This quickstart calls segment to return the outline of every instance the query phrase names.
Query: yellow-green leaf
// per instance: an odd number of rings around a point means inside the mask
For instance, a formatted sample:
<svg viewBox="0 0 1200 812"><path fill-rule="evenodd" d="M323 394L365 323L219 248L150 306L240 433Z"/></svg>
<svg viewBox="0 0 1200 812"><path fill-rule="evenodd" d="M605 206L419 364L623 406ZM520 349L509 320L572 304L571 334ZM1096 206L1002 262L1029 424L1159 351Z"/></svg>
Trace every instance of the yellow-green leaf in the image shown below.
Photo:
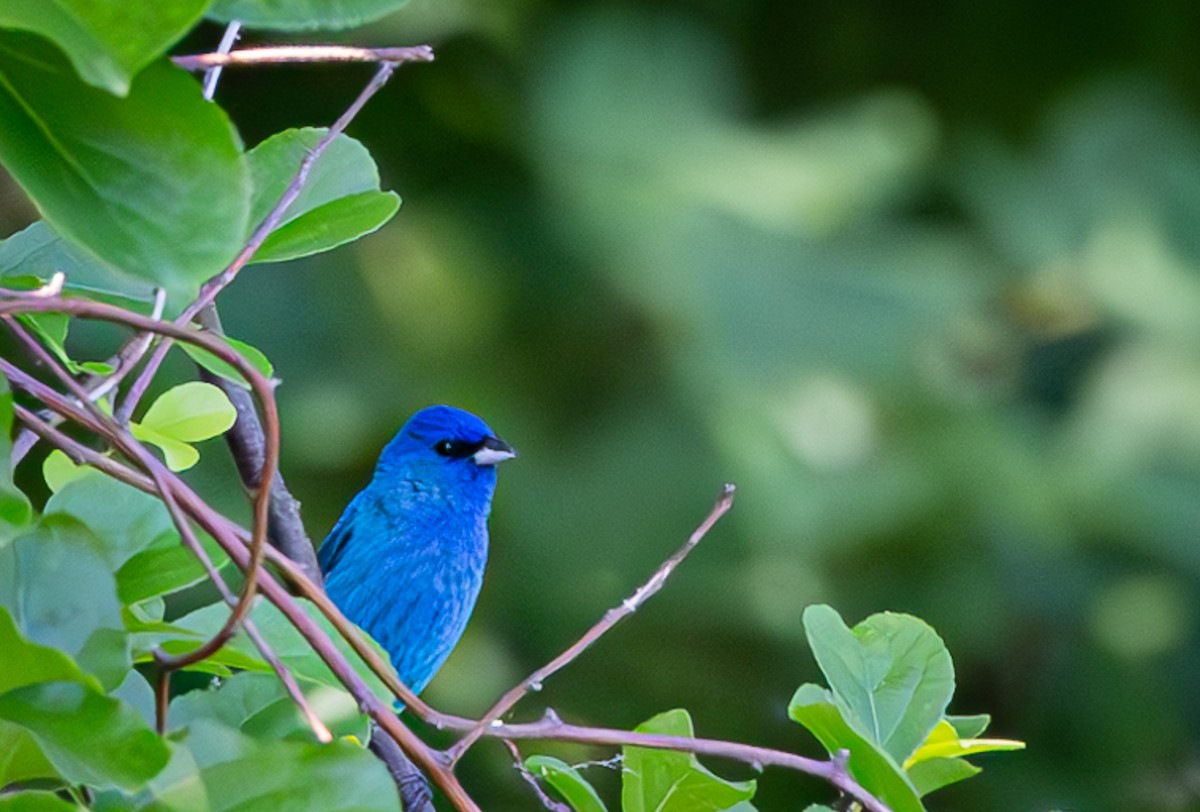
<svg viewBox="0 0 1200 812"><path fill-rule="evenodd" d="M175 472L186 470L194 466L199 460L199 453L194 447L185 442L166 436L143 425L131 422L130 426L131 432L138 440L155 445L162 451L166 465L171 470Z"/></svg>
<svg viewBox="0 0 1200 812"><path fill-rule="evenodd" d="M162 436L187 443L202 441L222 434L236 422L236 411L226 395L217 387L208 383L195 381L174 387L161 395L150 407L141 421L141 428Z"/></svg>
<svg viewBox="0 0 1200 812"><path fill-rule="evenodd" d="M56 493L64 487L67 483L86 475L94 469L87 466L77 465L61 450L55 448L46 458L43 462L43 476L46 483L52 492Z"/></svg>
<svg viewBox="0 0 1200 812"><path fill-rule="evenodd" d="M943 718L934 728L924 742L903 764L906 770L923 761L938 758L955 758L982 752L1018 750L1026 747L1024 742L1013 740L982 738L960 739L953 726Z"/></svg>

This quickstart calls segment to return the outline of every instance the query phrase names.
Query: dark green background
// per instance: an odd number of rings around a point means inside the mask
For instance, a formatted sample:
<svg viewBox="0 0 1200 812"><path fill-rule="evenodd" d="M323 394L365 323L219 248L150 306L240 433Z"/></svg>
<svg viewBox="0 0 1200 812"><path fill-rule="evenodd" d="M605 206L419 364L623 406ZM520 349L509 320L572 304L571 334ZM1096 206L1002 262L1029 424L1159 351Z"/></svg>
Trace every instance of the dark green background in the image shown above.
<svg viewBox="0 0 1200 812"><path fill-rule="evenodd" d="M369 475L375 454L412 410L439 401L475 410L522 453L501 471L488 576L471 629L427 697L444 710L476 714L523 675L558 652L649 575L702 517L725 479L741 486L736 508L652 602L521 707L530 719L547 703L570 720L627 728L668 707L688 707L700 733L815 754L815 745L784 713L793 689L818 676L798 622L804 605L828 601L851 622L884 609L916 613L941 632L955 658L959 686L952 713L993 713L992 734L1028 741L1028 751L979 757L984 775L930 797L931 810L1178 810L1198 808L1196 594L1200 569L1200 88L1200 12L1189 2L1065 4L913 2L469 3L417 0L387 21L342 37L357 44L434 44L438 62L405 67L352 127L406 203L393 223L354 246L308 261L249 269L221 301L228 332L266 351L283 381L284 470L318 539ZM370 75L362 66L228 70L217 93L250 146L284 127L330 123ZM488 810L536 808L501 747L485 743L467 760L464 777ZM759 809L795 809L830 796L820 783L772 771L760 778ZM239 498L213 443L197 475L218 500ZM177 50L211 49L221 29L207 26ZM27 215L7 189L4 216L15 229ZM605 755L569 748L552 751L574 761ZM744 767L712 764L731 778L749 777Z"/></svg>

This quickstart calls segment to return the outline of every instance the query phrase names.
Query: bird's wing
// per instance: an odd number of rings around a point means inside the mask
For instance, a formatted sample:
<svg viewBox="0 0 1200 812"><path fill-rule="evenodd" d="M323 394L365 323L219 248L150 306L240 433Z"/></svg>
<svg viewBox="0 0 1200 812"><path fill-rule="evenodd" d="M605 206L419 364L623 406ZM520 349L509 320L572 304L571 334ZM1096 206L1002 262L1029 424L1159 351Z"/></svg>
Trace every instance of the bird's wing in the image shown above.
<svg viewBox="0 0 1200 812"><path fill-rule="evenodd" d="M360 492L349 504L318 550L318 562L323 575L328 575L338 562L348 548L354 531L354 517L357 512L362 495Z"/></svg>

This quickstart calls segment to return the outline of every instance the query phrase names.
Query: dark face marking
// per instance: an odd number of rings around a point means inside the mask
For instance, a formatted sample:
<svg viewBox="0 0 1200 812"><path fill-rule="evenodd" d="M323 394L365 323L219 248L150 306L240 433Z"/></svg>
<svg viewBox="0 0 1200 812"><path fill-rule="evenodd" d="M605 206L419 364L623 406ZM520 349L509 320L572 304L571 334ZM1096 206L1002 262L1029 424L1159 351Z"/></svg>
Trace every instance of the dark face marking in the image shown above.
<svg viewBox="0 0 1200 812"><path fill-rule="evenodd" d="M446 439L438 442L433 446L433 450L439 455L450 458L459 459L470 457L484 447L485 440L473 441L450 439Z"/></svg>

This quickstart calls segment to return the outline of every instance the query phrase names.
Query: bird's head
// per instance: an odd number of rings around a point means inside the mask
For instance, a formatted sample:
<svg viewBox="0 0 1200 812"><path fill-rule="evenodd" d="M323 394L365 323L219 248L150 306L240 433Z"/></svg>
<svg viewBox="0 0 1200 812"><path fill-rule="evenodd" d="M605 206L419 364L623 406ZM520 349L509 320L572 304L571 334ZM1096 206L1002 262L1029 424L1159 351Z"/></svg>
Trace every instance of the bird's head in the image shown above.
<svg viewBox="0 0 1200 812"><path fill-rule="evenodd" d="M419 470L426 474L451 479L494 480L495 465L516 456L516 451L493 433L486 423L473 414L453 407L439 405L426 408L413 415L384 450L379 461L377 475L406 470Z"/></svg>

